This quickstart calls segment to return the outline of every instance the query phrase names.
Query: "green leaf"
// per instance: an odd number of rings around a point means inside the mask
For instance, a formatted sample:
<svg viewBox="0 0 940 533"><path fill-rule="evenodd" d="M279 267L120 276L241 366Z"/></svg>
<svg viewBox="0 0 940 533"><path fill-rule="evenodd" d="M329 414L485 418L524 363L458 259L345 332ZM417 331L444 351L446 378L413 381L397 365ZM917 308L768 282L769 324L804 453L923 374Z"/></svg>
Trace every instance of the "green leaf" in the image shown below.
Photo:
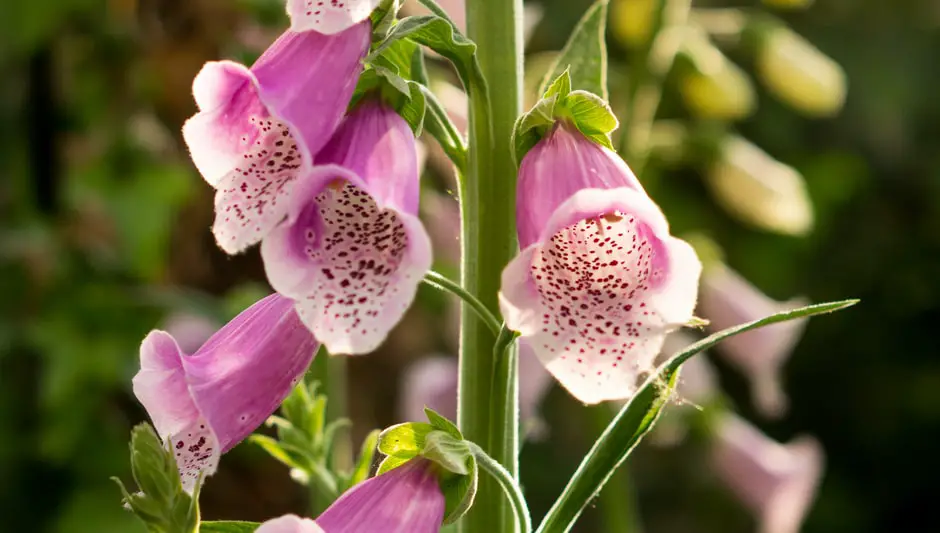
<svg viewBox="0 0 940 533"><path fill-rule="evenodd" d="M449 21L434 15L407 17L393 27L386 38L365 60L370 63L399 40L407 39L426 46L430 48L453 63L461 80L466 88L485 90L485 82L476 57L476 45L461 34Z"/></svg>
<svg viewBox="0 0 940 533"><path fill-rule="evenodd" d="M199 533L253 533L260 525L260 523L239 521L207 521L200 524Z"/></svg>
<svg viewBox="0 0 940 533"><path fill-rule="evenodd" d="M475 458L471 455L468 462L469 475L457 475L441 480L441 489L445 497L445 510L443 524L447 525L456 522L471 508L477 491L478 483L478 468Z"/></svg>
<svg viewBox="0 0 940 533"><path fill-rule="evenodd" d="M422 456L436 463L451 473L465 476L469 474L468 459L472 458L468 443L461 438L456 438L446 431L432 431L425 438L424 446L421 451Z"/></svg>
<svg viewBox="0 0 940 533"><path fill-rule="evenodd" d="M365 480L368 476L369 472L375 453L380 433L380 430L373 430L363 441L357 462L349 478L347 489Z"/></svg>
<svg viewBox="0 0 940 533"><path fill-rule="evenodd" d="M285 450L277 440L264 435L253 434L249 437L248 441L259 446L275 459L289 467L302 469L303 467L300 462L296 461L289 452Z"/></svg>
<svg viewBox="0 0 940 533"><path fill-rule="evenodd" d="M429 407L425 407L424 411L431 425L437 429L445 432L458 439L463 439L463 436L458 427L452 422Z"/></svg>
<svg viewBox="0 0 940 533"><path fill-rule="evenodd" d="M566 44L540 86L539 93L545 93L550 83L566 70L570 71L572 87L585 90L601 96L604 100L608 100L607 81L607 53L605 41L605 33L607 17L608 0L598 0L587 11L577 25Z"/></svg>
<svg viewBox="0 0 940 533"><path fill-rule="evenodd" d="M426 436L435 429L431 424L411 422L396 425L388 428L379 434L377 447L378 451L388 456L409 459L415 457L424 448Z"/></svg>
<svg viewBox="0 0 940 533"><path fill-rule="evenodd" d="M375 475L380 475L384 473L400 466L410 461L414 457L405 457L387 456L380 464Z"/></svg>
<svg viewBox="0 0 940 533"><path fill-rule="evenodd" d="M539 531L568 531L584 509L599 492L618 467L623 463L645 434L650 431L672 394L681 365L695 354L709 349L726 338L767 325L809 316L834 312L855 305L858 299L813 305L780 313L715 333L687 347L673 356L653 374L615 417L585 457L562 494L552 507L539 527Z"/></svg>

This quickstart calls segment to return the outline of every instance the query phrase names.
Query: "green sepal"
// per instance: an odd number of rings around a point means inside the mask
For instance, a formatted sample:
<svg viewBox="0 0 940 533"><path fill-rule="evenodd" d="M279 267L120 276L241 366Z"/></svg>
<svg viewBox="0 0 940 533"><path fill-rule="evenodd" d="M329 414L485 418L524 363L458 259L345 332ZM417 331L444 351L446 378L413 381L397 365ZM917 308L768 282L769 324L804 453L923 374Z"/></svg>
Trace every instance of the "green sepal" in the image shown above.
<svg viewBox="0 0 940 533"><path fill-rule="evenodd" d="M458 439L463 439L463 436L458 427L452 422L429 407L425 407L424 411L431 425L438 430L443 431Z"/></svg>
<svg viewBox="0 0 940 533"><path fill-rule="evenodd" d="M358 459L353 469L345 481L345 485L344 490L352 487L368 478L370 468L372 464L374 457L380 432L379 430L373 430L363 441Z"/></svg>
<svg viewBox="0 0 940 533"><path fill-rule="evenodd" d="M468 475L455 475L445 476L440 481L440 486L445 498L445 510L443 524L447 525L455 522L468 512L474 501L478 485L478 467L475 459L471 454L467 460Z"/></svg>
<svg viewBox="0 0 940 533"><path fill-rule="evenodd" d="M436 428L430 424L417 422L408 422L389 427L379 434L377 446L378 451L387 456L409 459L419 455L425 444L425 437Z"/></svg>
<svg viewBox="0 0 940 533"><path fill-rule="evenodd" d="M377 40L381 41L387 34L390 29L393 25L402 3L400 0L383 0L370 15L370 20L373 30L373 41Z"/></svg>
<svg viewBox="0 0 940 533"><path fill-rule="evenodd" d="M210 521L208 522L202 522L199 528L199 533L253 533L261 525L255 522L235 521Z"/></svg>
<svg viewBox="0 0 940 533"><path fill-rule="evenodd" d="M132 430L130 447L132 474L139 491L131 494L119 479L113 478L118 485L126 506L140 518L151 533L196 533L199 523L198 495L201 484L201 479L197 481L193 494L189 494L183 490L173 452L165 446L149 424L144 423L137 426Z"/></svg>
<svg viewBox="0 0 940 533"><path fill-rule="evenodd" d="M574 88L587 91L599 95L604 100L608 100L607 77L607 53L605 35L608 7L608 0L598 0L584 14L570 36L566 44L547 73L539 87L539 93L545 93L553 81L567 71L570 73L571 81Z"/></svg>
<svg viewBox="0 0 940 533"><path fill-rule="evenodd" d="M572 82L569 71L565 70L550 84L539 101L533 108L519 118L515 125L512 138L514 158L518 166L529 150L533 147L560 121L564 121L574 126L589 139L609 149L613 150L610 134L619 127L619 122L607 102L595 94L582 90L571 90Z"/></svg>
<svg viewBox="0 0 940 533"><path fill-rule="evenodd" d="M417 58L423 53L414 41L398 40L383 49L372 54L368 58L368 67L360 77L348 107L353 108L365 97L377 94L407 122L416 136L420 135L423 128L426 109L425 95L418 84L410 79L414 77L412 72L414 67L421 64Z"/></svg>
<svg viewBox="0 0 940 533"><path fill-rule="evenodd" d="M456 438L446 431L434 430L425 437L425 442L420 455L425 458L432 461L449 472L464 476L469 475L470 471L468 460L471 456L471 452L467 442L461 438Z"/></svg>

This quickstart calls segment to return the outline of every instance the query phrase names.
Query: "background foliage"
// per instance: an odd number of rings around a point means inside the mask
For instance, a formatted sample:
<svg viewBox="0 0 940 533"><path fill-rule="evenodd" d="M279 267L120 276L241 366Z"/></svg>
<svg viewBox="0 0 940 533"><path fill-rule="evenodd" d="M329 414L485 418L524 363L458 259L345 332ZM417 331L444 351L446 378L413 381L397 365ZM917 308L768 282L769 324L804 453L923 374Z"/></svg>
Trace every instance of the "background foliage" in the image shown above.
<svg viewBox="0 0 940 533"><path fill-rule="evenodd" d="M279 0L33 0L0 6L0 221L0 530L60 533L142 531L132 516L122 510L110 475L128 476L126 445L129 428L146 417L129 390L141 337L180 312L221 323L266 291L257 252L230 259L215 248L210 232L212 195L189 162L178 133L181 122L194 111L189 84L203 62L220 56L251 60L285 24ZM850 87L844 112L831 119L804 119L759 90L757 111L738 126L742 135L805 175L816 214L816 228L805 238L775 236L743 227L714 205L695 169L669 170L650 166L648 185L678 231L704 228L724 246L729 264L777 299L804 294L816 302L857 296L863 303L850 311L812 321L788 368L789 416L761 428L782 441L802 431L819 436L828 454L827 474L804 532L892 532L919 521L929 528L939 462L935 449L940 435L940 362L935 331L940 318L940 102L937 98L940 7L928 0L819 0L810 10L778 15L846 69ZM650 533L751 531L750 518L703 467L702 451L692 443L671 451L644 446L633 463L645 522ZM441 318L449 304L441 294L423 289L417 304L379 353L352 360L350 402L356 443L371 429L397 422L395 404L402 367L428 353L454 351L452 329ZM249 444L232 452L203 493L204 517L255 520L303 509L305 497L280 465ZM586 410L555 389L543 408L549 439L525 445L522 479L537 517L546 510L596 433ZM544 16L529 44L532 51L559 49L588 0L543 0ZM744 382L722 366L722 383L745 414L750 414ZM627 69L627 51L612 42L612 100L618 99L617 69ZM674 85L667 83L662 114L684 116ZM591 531L597 512L589 509L581 530Z"/></svg>

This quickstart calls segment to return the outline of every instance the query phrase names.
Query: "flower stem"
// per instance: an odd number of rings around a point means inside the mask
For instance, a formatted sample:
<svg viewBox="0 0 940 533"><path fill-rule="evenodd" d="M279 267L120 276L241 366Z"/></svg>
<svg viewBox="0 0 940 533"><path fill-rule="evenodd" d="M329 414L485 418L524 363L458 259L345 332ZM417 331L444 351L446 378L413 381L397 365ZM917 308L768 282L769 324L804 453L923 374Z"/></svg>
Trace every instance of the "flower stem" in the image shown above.
<svg viewBox="0 0 940 533"><path fill-rule="evenodd" d="M601 511L606 531L622 533L642 533L643 529L634 485L629 472L629 464L624 464L616 471L600 493L598 499L598 506ZM589 434L593 436L602 434L616 413L610 406L605 404L589 409L589 418L592 426Z"/></svg>
<svg viewBox="0 0 940 533"><path fill-rule="evenodd" d="M512 507L515 516L517 529L515 531L522 533L532 533L532 522L526 502L521 490L514 476L508 472L505 468L487 454L476 444L472 442L468 442L471 452L476 460L478 466L487 472L499 483Z"/></svg>
<svg viewBox="0 0 940 533"><path fill-rule="evenodd" d="M423 281L427 284L436 288L447 291L459 297L476 312L479 318L486 323L490 330L494 334L499 334L501 330L501 326L500 322L492 312L479 300L467 291L457 283L439 273L430 270L426 275Z"/></svg>
<svg viewBox="0 0 940 533"><path fill-rule="evenodd" d="M466 180L461 189L462 233L462 285L496 315L501 271L517 252L514 209L516 168L511 154L511 133L521 108L522 46L522 0L470 0L466 5L468 37L478 44L477 55L483 76L493 89L488 96L477 87L470 89L470 148ZM518 443L514 423L510 420L516 409L491 398L506 398L516 402L515 379L495 380L497 375L515 378L513 368L497 372L496 361L513 365L515 358L495 357L494 348L496 337L487 324L464 306L461 329L459 424L466 438L476 443L512 475L516 476ZM492 533L512 530L513 518L497 484L492 479L482 478L473 508L462 521L461 531L465 533Z"/></svg>

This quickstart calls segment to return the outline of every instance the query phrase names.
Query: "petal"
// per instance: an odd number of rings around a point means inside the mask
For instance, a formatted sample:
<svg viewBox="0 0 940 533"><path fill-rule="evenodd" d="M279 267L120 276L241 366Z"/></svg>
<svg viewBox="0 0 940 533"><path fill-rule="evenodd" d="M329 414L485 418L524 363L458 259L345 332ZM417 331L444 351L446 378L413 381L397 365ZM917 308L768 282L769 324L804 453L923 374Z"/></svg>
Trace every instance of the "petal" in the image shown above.
<svg viewBox="0 0 940 533"><path fill-rule="evenodd" d="M141 349L141 369L133 380L134 392L149 414L159 435L169 444L174 453L184 488L191 492L200 474L209 475L215 472L221 452L216 437L199 410L189 390L185 368L185 356L180 352L174 339L167 333L155 330L144 339Z"/></svg>
<svg viewBox="0 0 940 533"><path fill-rule="evenodd" d="M686 254L687 245L669 236L667 223L659 210L645 194L626 187L609 190L581 189L553 213L541 241L525 249L503 272L500 305L508 326L520 333L546 367L575 397L586 403L626 398L634 393L640 374L650 370L667 333L692 318L700 266L696 256Z"/></svg>
<svg viewBox="0 0 940 533"><path fill-rule="evenodd" d="M297 308L301 318L331 353L356 354L368 353L378 347L409 306L424 275L431 266L430 240L417 217L390 209L383 209L355 177L333 165L333 170L341 179L327 183L322 173L303 183L304 191L293 196L289 219L276 229L262 245L262 254L269 280L276 290L297 300Z"/></svg>
<svg viewBox="0 0 940 533"><path fill-rule="evenodd" d="M269 520L263 523L255 531L255 533L325 533L323 529L310 519L302 518L295 515L285 515L277 518Z"/></svg>
<svg viewBox="0 0 940 533"><path fill-rule="evenodd" d="M549 219L559 206L580 190L590 188L610 189L624 187L643 192L642 187L633 173L616 153L595 143L573 128L560 124L525 155L521 163L517 185L517 228L521 247L525 248L537 240Z"/></svg>
<svg viewBox="0 0 940 533"><path fill-rule="evenodd" d="M438 533L442 523L445 503L437 478L427 460L415 459L397 468L358 484L344 494L316 519L327 533Z"/></svg>
<svg viewBox="0 0 940 533"><path fill-rule="evenodd" d="M181 130L195 165L205 180L215 188L243 160L243 154L255 146L261 133L253 120L267 119L271 115L259 98L254 75L242 65L228 61L208 62L194 79L193 92L201 112L188 119Z"/></svg>
<svg viewBox="0 0 940 533"><path fill-rule="evenodd" d="M317 342L302 323L294 310L292 301L276 294L263 299L244 312L248 319L237 318L192 356L183 358L183 364L192 396L201 413L218 438L222 453L228 451L251 433L273 413L306 371L318 347Z"/></svg>
<svg viewBox="0 0 940 533"><path fill-rule="evenodd" d="M311 30L324 34L333 34L341 32L369 18L373 10L380 4L382 0L287 0L287 11L291 20L291 30L298 32L303 32Z"/></svg>

